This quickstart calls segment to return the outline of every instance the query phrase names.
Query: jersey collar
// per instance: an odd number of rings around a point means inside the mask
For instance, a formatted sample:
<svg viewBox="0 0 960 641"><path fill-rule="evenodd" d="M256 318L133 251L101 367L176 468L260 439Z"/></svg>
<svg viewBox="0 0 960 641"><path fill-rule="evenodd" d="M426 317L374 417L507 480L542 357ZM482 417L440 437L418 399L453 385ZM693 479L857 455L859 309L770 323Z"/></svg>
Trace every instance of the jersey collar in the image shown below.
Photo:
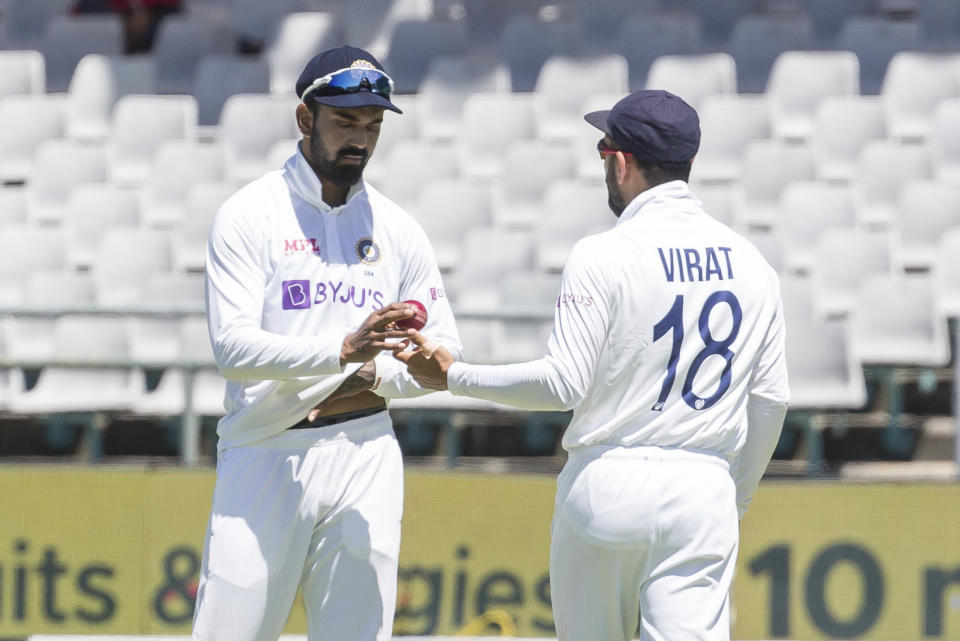
<svg viewBox="0 0 960 641"><path fill-rule="evenodd" d="M360 180L349 189L344 205L332 207L322 199L322 184L303 155L298 144L296 154L290 157L284 165L283 170L286 180L296 194L322 212L329 213L337 213L344 208L350 205L351 201L359 194L364 191L364 180Z"/></svg>
<svg viewBox="0 0 960 641"><path fill-rule="evenodd" d="M691 191L688 184L681 180L676 180L658 185L640 193L626 207L619 218L616 224L620 225L637 216L639 211L648 204L682 200L690 200L699 204L699 201Z"/></svg>

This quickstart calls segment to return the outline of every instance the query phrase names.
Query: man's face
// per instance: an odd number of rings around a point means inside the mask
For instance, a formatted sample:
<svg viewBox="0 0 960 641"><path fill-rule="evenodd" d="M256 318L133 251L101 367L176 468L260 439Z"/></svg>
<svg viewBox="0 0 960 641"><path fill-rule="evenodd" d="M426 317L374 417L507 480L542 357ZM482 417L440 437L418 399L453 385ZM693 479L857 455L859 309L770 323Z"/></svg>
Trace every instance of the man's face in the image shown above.
<svg viewBox="0 0 960 641"><path fill-rule="evenodd" d="M313 120L309 142L309 161L319 176L340 187L350 187L360 180L364 168L377 143L383 116L384 108L375 106L353 107L348 108L320 105Z"/></svg>
<svg viewBox="0 0 960 641"><path fill-rule="evenodd" d="M624 196L617 182L616 174L618 161L616 155L612 154L604 154L603 159L605 170L605 181L608 193L608 205L616 217L620 217L627 204ZM609 137L605 137L602 141L602 145L607 148L614 148L613 142Z"/></svg>

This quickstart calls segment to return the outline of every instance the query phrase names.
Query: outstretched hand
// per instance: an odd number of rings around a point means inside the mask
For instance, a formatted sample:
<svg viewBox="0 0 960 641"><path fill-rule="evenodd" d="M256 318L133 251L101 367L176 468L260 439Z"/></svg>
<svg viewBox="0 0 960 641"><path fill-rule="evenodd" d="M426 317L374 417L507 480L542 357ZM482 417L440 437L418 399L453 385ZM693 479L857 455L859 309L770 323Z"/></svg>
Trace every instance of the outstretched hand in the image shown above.
<svg viewBox="0 0 960 641"><path fill-rule="evenodd" d="M406 365L411 376L418 384L427 389L442 390L447 390L447 372L455 360L452 354L445 348L426 338L418 332L411 330L412 334L407 336L417 348L411 351L395 351L394 356Z"/></svg>
<svg viewBox="0 0 960 641"><path fill-rule="evenodd" d="M410 339L410 330L401 330L392 325L395 321L413 316L417 309L412 305L404 303L392 303L370 314L357 330L344 338L341 349L340 360L341 365L351 362L366 362L371 360L384 350L396 352L406 349L407 342L387 342L387 339Z"/></svg>

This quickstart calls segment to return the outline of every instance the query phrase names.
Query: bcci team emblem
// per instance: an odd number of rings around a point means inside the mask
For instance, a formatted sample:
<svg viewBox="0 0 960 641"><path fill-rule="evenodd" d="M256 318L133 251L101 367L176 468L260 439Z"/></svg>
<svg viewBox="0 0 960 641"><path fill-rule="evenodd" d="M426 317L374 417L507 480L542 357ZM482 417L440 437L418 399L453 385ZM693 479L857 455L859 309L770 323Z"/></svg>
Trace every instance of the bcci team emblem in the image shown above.
<svg viewBox="0 0 960 641"><path fill-rule="evenodd" d="M356 243L356 253L361 262L371 265L379 263L382 257L380 247L370 238L363 238Z"/></svg>
<svg viewBox="0 0 960 641"><path fill-rule="evenodd" d="M376 68L371 62L362 59L358 59L351 63L350 68Z"/></svg>

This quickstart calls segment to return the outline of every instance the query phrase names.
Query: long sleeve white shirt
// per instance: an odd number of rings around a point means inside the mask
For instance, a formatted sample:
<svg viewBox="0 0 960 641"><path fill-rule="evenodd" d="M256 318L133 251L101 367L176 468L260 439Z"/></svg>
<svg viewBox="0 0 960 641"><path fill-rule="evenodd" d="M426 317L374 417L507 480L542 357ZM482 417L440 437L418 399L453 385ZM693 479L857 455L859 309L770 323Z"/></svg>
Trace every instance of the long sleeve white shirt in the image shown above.
<svg viewBox="0 0 960 641"><path fill-rule="evenodd" d="M575 410L561 442L566 450L596 445L633 446L645 445L706 451L727 457L738 488L738 506L744 511L777 443L788 398L783 321L778 276L752 244L704 212L701 203L681 180L645 190L627 206L613 229L580 240L572 250L563 273L552 332L544 358L527 363L485 366L456 362L447 373L450 392L533 410ZM748 422L748 407L751 403L766 410L751 412L755 425Z"/></svg>
<svg viewBox="0 0 960 641"><path fill-rule="evenodd" d="M429 312L425 330L458 355L462 348L432 248L419 223L363 180L351 189L344 205L332 208L323 201L321 183L299 151L280 170L271 172L240 189L221 206L211 227L206 259L208 324L216 363L227 379L226 412L218 427L221 448L252 442L282 431L305 417L309 410L335 390L360 364L339 365L343 337L356 330L371 312L393 302L414 299L421 301ZM374 359L381 382L375 392L388 399L426 393L388 353Z"/></svg>

